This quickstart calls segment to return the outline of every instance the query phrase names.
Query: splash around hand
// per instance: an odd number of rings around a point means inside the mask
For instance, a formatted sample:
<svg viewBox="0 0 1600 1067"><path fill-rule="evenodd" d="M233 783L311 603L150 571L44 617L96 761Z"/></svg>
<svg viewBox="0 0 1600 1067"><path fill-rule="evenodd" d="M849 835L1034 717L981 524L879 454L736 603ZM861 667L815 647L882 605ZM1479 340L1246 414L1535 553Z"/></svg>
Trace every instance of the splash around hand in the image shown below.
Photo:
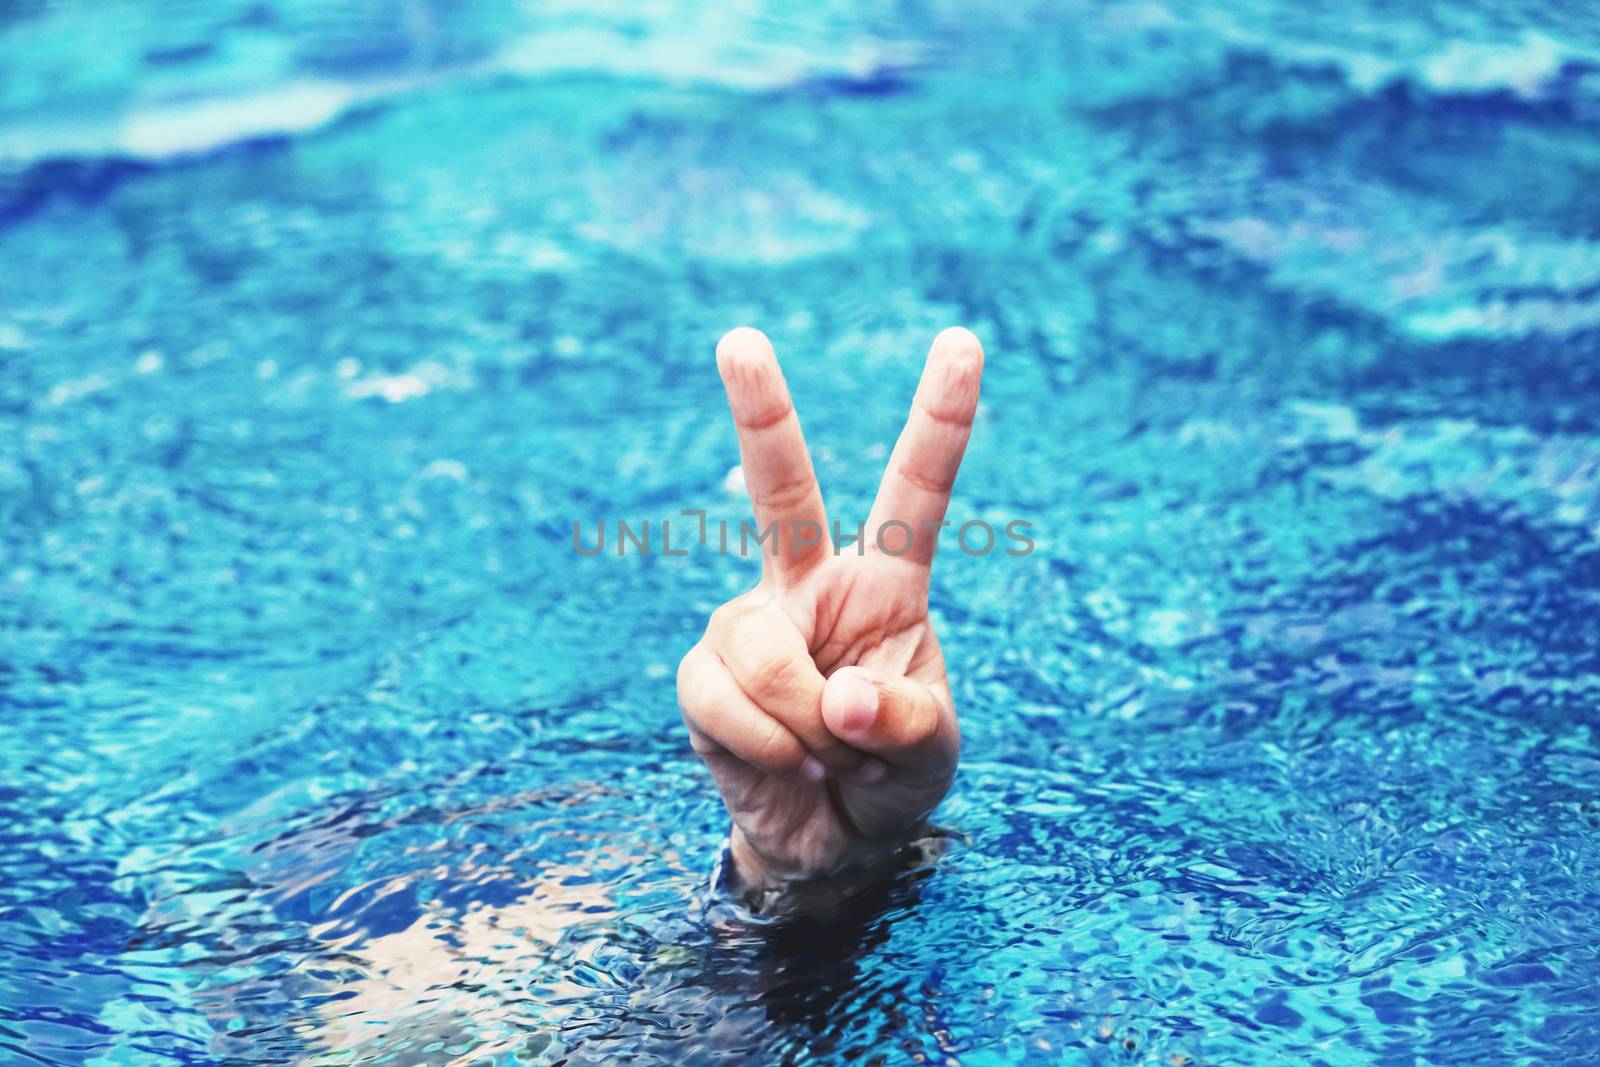
<svg viewBox="0 0 1600 1067"><path fill-rule="evenodd" d="M739 877L749 888L772 889L792 880L824 876L892 851L919 833L952 782L960 750L959 728L940 647L928 617L928 583L938 535L976 411L984 356L976 336L961 328L945 329L932 344L908 419L890 458L868 521L864 552L834 553L823 500L788 389L769 340L757 330L739 327L721 338L716 359L738 434L745 479L759 528L781 531L755 589L719 607L677 671L678 700L692 745L706 763L732 818L731 852ZM892 525L899 533L888 550L870 533ZM784 536L802 527L816 536Z"/></svg>

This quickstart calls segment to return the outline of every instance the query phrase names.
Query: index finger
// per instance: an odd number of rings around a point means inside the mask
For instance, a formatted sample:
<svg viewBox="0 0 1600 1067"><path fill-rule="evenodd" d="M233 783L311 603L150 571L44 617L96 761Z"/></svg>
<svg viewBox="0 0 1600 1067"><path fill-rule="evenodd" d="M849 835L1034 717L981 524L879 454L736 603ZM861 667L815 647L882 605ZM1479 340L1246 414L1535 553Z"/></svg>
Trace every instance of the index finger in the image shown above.
<svg viewBox="0 0 1600 1067"><path fill-rule="evenodd" d="M745 326L729 331L718 344L716 357L738 435L745 482L752 504L760 538L773 529L775 541L763 541L763 568L783 585L796 580L827 556L831 549L822 497L790 395L769 340L759 331Z"/></svg>

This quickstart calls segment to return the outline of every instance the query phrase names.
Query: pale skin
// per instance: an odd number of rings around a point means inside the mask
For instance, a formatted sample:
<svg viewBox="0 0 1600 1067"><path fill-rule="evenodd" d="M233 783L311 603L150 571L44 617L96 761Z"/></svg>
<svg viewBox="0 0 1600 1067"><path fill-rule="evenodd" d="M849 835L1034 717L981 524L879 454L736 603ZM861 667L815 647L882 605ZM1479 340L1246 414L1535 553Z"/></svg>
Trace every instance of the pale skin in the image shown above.
<svg viewBox="0 0 1600 1067"><path fill-rule="evenodd" d="M976 412L984 352L975 335L959 327L944 330L932 345L904 428L890 458L866 525L864 554L852 545L835 553L823 500L790 395L769 340L754 328L737 328L721 338L716 361L726 390L757 529L779 524L778 550L764 549L762 578L756 588L720 606L678 669L678 698L692 745L707 765L732 819L731 854L740 877L750 887L769 889L883 855L925 830L927 818L949 790L960 751L959 727L940 646L928 616L929 577L940 529Z"/></svg>

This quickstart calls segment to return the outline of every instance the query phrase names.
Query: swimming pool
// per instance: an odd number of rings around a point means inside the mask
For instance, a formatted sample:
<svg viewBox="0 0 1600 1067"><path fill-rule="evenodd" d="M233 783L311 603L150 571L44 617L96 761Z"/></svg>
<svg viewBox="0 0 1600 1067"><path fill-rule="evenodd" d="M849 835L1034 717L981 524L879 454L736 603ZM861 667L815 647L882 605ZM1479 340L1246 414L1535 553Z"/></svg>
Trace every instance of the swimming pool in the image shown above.
<svg viewBox="0 0 1600 1067"><path fill-rule="evenodd" d="M367 4L13 5L0 26L0 1059L10 1063L701 1063L1585 1064L1600 1056L1600 18L1517 3L893 5L371 5ZM707 892L726 818L678 723L672 671L714 605L754 581L755 563L714 553L579 556L571 524L745 515L711 347L725 327L761 325L782 355L833 514L863 518L932 333L959 321L988 347L984 399L950 518L1034 524L1030 556L942 554L931 592L966 736L962 769L937 821L957 836L941 862L822 924L754 926Z"/></svg>

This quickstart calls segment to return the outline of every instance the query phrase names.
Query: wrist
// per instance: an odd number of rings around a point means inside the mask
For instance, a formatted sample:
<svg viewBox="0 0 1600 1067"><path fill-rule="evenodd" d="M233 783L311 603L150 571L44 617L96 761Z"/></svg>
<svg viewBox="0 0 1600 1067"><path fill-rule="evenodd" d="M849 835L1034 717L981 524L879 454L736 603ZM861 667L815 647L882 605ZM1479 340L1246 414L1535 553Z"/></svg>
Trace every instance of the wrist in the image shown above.
<svg viewBox="0 0 1600 1067"><path fill-rule="evenodd" d="M813 873L794 866L782 864L761 854L751 843L736 822L731 828L728 841L728 853L736 883L743 891L758 892L780 889L789 882L809 876Z"/></svg>
<svg viewBox="0 0 1600 1067"><path fill-rule="evenodd" d="M826 868L793 866L761 854L735 823L729 835L722 887L758 915L770 916L826 909L869 888L891 881L906 870L930 865L945 850L947 835L924 820L899 838L863 844Z"/></svg>

